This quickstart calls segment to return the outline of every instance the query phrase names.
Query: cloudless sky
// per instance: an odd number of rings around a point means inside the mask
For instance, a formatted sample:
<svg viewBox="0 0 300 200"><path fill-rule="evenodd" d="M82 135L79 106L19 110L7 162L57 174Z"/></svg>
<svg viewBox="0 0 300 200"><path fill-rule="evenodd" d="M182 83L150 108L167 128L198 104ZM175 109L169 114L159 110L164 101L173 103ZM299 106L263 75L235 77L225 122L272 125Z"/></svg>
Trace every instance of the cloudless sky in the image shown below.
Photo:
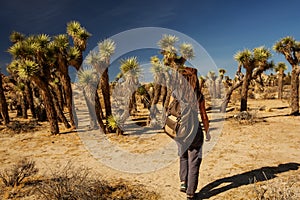
<svg viewBox="0 0 300 200"><path fill-rule="evenodd" d="M67 23L72 20L78 20L92 35L88 42L87 52L94 48L98 42L106 38L130 29L142 27L159 27L171 29L185 34L194 39L205 48L219 68L225 68L230 76L234 74L237 67L236 61L234 61L233 56L236 52L245 48L251 49L263 45L271 49L275 42L281 38L287 36L293 36L296 40L300 40L300 14L299 9L300 5L300 1L294 0L283 1L275 0L253 0L249 1L231 0L188 0L184 1L174 0L153 0L149 1L135 0L58 0L12 0L8 1L0 0L0 65L3 71L6 65L11 60L11 56L6 52L10 45L9 36L12 31L17 31L26 34L30 34L45 33L51 35L65 33ZM276 62L282 61L286 62L283 56L271 51L274 55L272 59Z"/></svg>

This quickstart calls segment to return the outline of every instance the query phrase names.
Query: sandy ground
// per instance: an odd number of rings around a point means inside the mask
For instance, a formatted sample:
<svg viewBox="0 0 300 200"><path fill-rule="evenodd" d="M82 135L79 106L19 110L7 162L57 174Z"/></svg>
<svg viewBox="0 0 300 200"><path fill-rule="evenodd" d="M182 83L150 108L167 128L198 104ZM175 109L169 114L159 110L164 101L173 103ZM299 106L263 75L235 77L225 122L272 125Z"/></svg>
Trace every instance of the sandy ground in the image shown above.
<svg viewBox="0 0 300 200"><path fill-rule="evenodd" d="M299 193L300 183L300 117L286 116L289 112L288 103L280 100L249 100L249 109L255 116L252 123L241 123L234 119L235 111L227 113L224 125L215 130L211 146L207 143L208 148L212 148L204 157L201 166L199 183L197 191L201 193L203 199L254 199L256 187L262 185L269 187L278 185L282 188L287 182L295 184L290 188ZM82 137L83 134L93 139L92 134L83 127L77 132L68 132L58 135L50 135L47 129L47 123L32 132L10 135L1 128L0 141L0 157L1 169L5 169L22 157L28 157L35 161L37 166L40 170L39 174L47 174L71 161L76 166L84 166L90 168L93 173L102 178L111 181L121 178L131 182L146 185L149 190L155 191L161 195L161 199L185 199L185 194L179 192L178 161L177 157L164 163L163 167L159 166L155 171L147 170L142 173L135 173L117 170L110 167L103 163L97 156ZM112 146L117 146L129 152L144 155L172 143L171 138L160 132L145 135L141 134L133 134L125 136L107 135ZM118 163L118 158L114 157L116 149L105 147L106 159ZM215 127L220 122L216 119L211 121L211 126ZM127 163L136 163L137 158L128 159ZM164 152L174 156L174 152ZM163 160L158 157L157 163ZM211 117L214 113L208 113ZM148 166L153 164L152 160Z"/></svg>

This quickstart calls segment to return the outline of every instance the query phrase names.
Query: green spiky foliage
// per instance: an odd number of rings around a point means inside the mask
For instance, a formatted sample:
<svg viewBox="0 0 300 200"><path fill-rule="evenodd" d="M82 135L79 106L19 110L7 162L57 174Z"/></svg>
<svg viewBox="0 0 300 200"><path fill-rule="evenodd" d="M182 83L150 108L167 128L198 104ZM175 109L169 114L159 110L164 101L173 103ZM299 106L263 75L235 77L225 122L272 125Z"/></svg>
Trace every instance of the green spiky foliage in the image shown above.
<svg viewBox="0 0 300 200"><path fill-rule="evenodd" d="M209 71L207 75L208 78L212 80L216 80L217 77L215 72L213 71Z"/></svg>
<svg viewBox="0 0 300 200"><path fill-rule="evenodd" d="M219 70L218 68L219 75L224 75L226 72L226 70L222 68L220 68Z"/></svg>
<svg viewBox="0 0 300 200"><path fill-rule="evenodd" d="M163 68L163 65L160 60L157 56L152 56L150 60L151 64L151 66L150 71L154 74L161 73Z"/></svg>
<svg viewBox="0 0 300 200"><path fill-rule="evenodd" d="M169 66L175 69L179 68L183 66L186 60L191 59L193 59L195 56L193 48L194 47L190 44L186 43L182 43L179 47L179 53L177 47L176 49L176 44L179 40L178 36L164 34L161 39L157 43L161 50L162 55L164 56L163 61L164 65ZM179 54L181 55L179 57L178 53Z"/></svg>
<svg viewBox="0 0 300 200"><path fill-rule="evenodd" d="M141 72L140 65L137 59L137 57L129 57L131 58L123 59L121 60L121 64L120 68L123 75L129 74L130 76L135 77L139 77L139 76Z"/></svg>
<svg viewBox="0 0 300 200"><path fill-rule="evenodd" d="M166 52L176 53L177 51L176 47L175 46L176 42L180 41L179 40L178 36L165 34L161 37L163 38L157 42L159 43L157 43L161 50L168 51Z"/></svg>
<svg viewBox="0 0 300 200"><path fill-rule="evenodd" d="M78 81L80 85L84 88L88 87L86 86L93 87L95 90L96 88L98 83L99 77L95 70L91 69L86 69L84 70L80 70L78 73Z"/></svg>
<svg viewBox="0 0 300 200"><path fill-rule="evenodd" d="M279 62L274 68L275 71L281 73L283 73L286 69L287 71L287 65L283 62Z"/></svg>
<svg viewBox="0 0 300 200"><path fill-rule="evenodd" d="M108 115L107 122L107 126L114 130L118 128L118 120L116 116L114 116L110 115L109 117Z"/></svg>
<svg viewBox="0 0 300 200"><path fill-rule="evenodd" d="M187 60L193 59L195 56L194 50L192 45L188 43L184 43L180 45L180 53L182 57L183 57Z"/></svg>
<svg viewBox="0 0 300 200"><path fill-rule="evenodd" d="M82 27L80 23L76 21L72 21L67 24L67 34L71 36L72 37L74 41L74 45L81 51L85 50L86 49L87 39L92 35L83 27Z"/></svg>
<svg viewBox="0 0 300 200"><path fill-rule="evenodd" d="M269 61L272 55L269 49L268 49L263 46L255 48L254 48L252 52L250 50L246 49L243 51L239 52L234 55L235 60L239 63L239 69L238 67L237 73L241 73L241 67L245 68L246 72L244 78L243 76L243 80L239 80L241 81L238 83L242 85L241 100L241 106L240 111L246 111L247 109L247 102L249 86L250 82L252 79L256 79L258 75L262 73L264 71L274 67L274 63L271 61Z"/></svg>
<svg viewBox="0 0 300 200"><path fill-rule="evenodd" d="M21 41L25 39L25 35L21 33L14 31L13 31L10 36L10 40L12 43L16 43Z"/></svg>
<svg viewBox="0 0 300 200"><path fill-rule="evenodd" d="M95 51L90 51L87 56L86 55L85 62L86 64L91 66L95 68L96 70L97 68L97 66L101 65L101 61L102 62L99 54Z"/></svg>
<svg viewBox="0 0 300 200"><path fill-rule="evenodd" d="M102 41L103 42L98 43L98 46L100 55L100 59L104 61L108 59L114 54L116 47L116 45L114 41L110 39L106 39Z"/></svg>

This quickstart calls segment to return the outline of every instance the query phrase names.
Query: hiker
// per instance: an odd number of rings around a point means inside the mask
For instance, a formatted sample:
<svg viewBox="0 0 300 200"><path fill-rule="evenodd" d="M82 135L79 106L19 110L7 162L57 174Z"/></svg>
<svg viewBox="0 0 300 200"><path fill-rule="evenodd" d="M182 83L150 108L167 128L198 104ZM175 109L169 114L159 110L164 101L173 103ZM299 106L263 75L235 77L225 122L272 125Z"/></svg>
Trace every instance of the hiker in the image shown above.
<svg viewBox="0 0 300 200"><path fill-rule="evenodd" d="M171 110L176 110L180 106L180 116L177 115L178 122L175 122L176 125L174 138L178 146L178 154L180 158L180 163L179 175L181 183L180 186L180 191L187 193L187 199L195 199L195 193L198 184L199 170L202 159L202 148L204 137L201 124L200 124L198 116L198 109L199 109L201 118L204 128L206 141L210 141L211 137L209 131L209 123L205 108L205 102L203 94L200 93L199 86L199 81L197 77L197 71L195 68L185 67L177 71L176 80L177 82L176 87L173 91L172 98L170 102L167 116L171 115ZM169 118L167 117L165 126L167 126Z"/></svg>

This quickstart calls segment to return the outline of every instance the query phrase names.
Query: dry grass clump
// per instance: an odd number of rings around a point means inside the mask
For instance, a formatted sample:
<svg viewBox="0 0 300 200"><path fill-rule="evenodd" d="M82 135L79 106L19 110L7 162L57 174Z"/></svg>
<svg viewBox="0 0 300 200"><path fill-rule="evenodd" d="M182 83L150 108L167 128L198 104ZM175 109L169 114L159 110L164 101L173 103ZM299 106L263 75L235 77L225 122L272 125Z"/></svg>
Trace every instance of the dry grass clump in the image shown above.
<svg viewBox="0 0 300 200"><path fill-rule="evenodd" d="M59 200L63 199L70 200L94 200L116 199L127 200L134 199L138 200L147 199L153 200L158 199L159 196L153 192L147 191L144 186L138 185L132 185L122 180L120 180L112 184L105 181L101 180L97 177L93 177L89 174L90 170L85 168L74 168L71 164L67 164L63 169L63 170L52 172L52 176L48 179L41 182L37 188L38 195L41 199L54 200Z"/></svg>
<svg viewBox="0 0 300 200"><path fill-rule="evenodd" d="M0 187L0 191L1 199L13 199L20 198L24 199L67 200L105 200L109 199L114 200L145 200L143 199L155 200L159 199L159 195L154 192L149 191L142 185L133 185L123 180L119 180L112 183L102 180L97 176L91 174L89 169L81 167L76 167L71 163L69 163L62 168L51 172L51 176L46 178L34 179L32 176L36 174L39 170L35 168L35 162L23 159L8 170L1 172L0 177L5 187Z"/></svg>
<svg viewBox="0 0 300 200"><path fill-rule="evenodd" d="M10 168L0 172L0 178L4 184L4 185L8 187L19 186L24 179L26 178L34 175L37 174L38 170L35 166L35 162L27 159L25 158L24 158L20 160L14 165Z"/></svg>
<svg viewBox="0 0 300 200"><path fill-rule="evenodd" d="M37 131L40 125L36 120L32 120L28 121L13 121L5 127L3 126L1 130L4 132L2 133L13 134L11 135L16 134L25 133Z"/></svg>
<svg viewBox="0 0 300 200"><path fill-rule="evenodd" d="M299 188L297 192L297 188L295 180L290 179L286 181L278 180L271 182L273 183L268 182L265 184L260 184L255 182L254 187L255 199L258 200L296 200L300 199L300 197Z"/></svg>
<svg viewBox="0 0 300 200"><path fill-rule="evenodd" d="M257 117L256 113L254 112L243 111L233 116L235 120L236 120L241 124L252 124L256 122L258 118Z"/></svg>

